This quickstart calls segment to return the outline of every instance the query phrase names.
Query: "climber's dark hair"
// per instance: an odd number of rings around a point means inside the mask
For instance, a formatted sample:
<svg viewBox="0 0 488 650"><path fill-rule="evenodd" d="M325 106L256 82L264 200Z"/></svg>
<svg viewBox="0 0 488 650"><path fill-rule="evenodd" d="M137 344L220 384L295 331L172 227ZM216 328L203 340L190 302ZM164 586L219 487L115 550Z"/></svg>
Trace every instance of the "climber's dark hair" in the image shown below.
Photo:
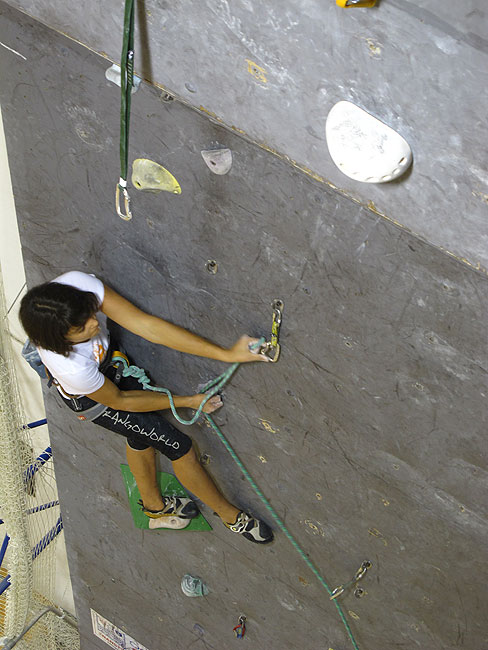
<svg viewBox="0 0 488 650"><path fill-rule="evenodd" d="M71 327L82 328L90 317L94 315L100 307L98 296L91 292L83 291L71 286L54 282L50 282L34 287L26 293L21 302L19 316L22 324L30 340L38 347L55 352L64 356L68 356L73 344L66 339L67 334Z"/></svg>

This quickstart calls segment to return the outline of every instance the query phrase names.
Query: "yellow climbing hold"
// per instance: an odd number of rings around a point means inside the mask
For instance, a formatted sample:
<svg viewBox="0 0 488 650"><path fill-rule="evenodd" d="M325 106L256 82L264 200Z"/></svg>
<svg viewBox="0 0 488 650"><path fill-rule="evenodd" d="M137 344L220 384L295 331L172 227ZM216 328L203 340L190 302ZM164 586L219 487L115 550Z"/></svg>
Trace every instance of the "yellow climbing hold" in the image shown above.
<svg viewBox="0 0 488 650"><path fill-rule="evenodd" d="M271 433L275 433L279 432L279 429L277 428L275 429L271 424L269 421L262 419L264 420L260 420L261 423L265 430Z"/></svg>
<svg viewBox="0 0 488 650"><path fill-rule="evenodd" d="M251 60L250 59L246 59L248 66L248 72L255 78L259 81L263 83L267 83L267 74L266 70Z"/></svg>
<svg viewBox="0 0 488 650"><path fill-rule="evenodd" d="M375 7L377 0L336 0L336 4L342 8L361 7Z"/></svg>
<svg viewBox="0 0 488 650"><path fill-rule="evenodd" d="M181 194L181 188L175 177L166 169L157 163L148 159L137 159L133 161L132 172L132 183L137 189L157 193L161 191L170 192L176 194Z"/></svg>

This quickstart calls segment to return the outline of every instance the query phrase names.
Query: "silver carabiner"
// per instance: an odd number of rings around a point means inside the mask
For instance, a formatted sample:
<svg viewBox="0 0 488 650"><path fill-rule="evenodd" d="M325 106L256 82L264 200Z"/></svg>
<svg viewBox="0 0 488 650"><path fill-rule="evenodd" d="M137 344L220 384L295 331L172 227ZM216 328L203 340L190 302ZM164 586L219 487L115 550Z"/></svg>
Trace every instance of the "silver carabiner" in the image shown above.
<svg viewBox="0 0 488 650"><path fill-rule="evenodd" d="M277 363L280 353L281 347L279 343L273 346L271 342L266 342L260 347L259 354L267 357L271 363Z"/></svg>
<svg viewBox="0 0 488 650"><path fill-rule="evenodd" d="M132 220L132 214L130 208L130 197L128 193L125 180L125 187L123 179L120 179L116 186L116 194L115 198L116 210L119 217L126 221ZM121 212L120 201L120 193L121 189L124 199L124 203L125 213Z"/></svg>
<svg viewBox="0 0 488 650"><path fill-rule="evenodd" d="M330 600L333 600L340 596L344 591L345 590L344 585L340 585L333 590L330 595Z"/></svg>

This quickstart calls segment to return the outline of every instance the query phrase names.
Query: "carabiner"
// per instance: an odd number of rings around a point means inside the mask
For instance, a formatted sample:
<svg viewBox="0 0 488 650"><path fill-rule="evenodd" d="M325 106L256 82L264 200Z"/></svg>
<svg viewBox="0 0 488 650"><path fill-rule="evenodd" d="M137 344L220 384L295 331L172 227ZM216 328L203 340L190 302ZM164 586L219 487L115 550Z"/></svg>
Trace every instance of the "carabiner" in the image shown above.
<svg viewBox="0 0 488 650"><path fill-rule="evenodd" d="M345 588L344 585L340 585L333 590L330 595L330 600L333 600L340 596L343 592L344 593Z"/></svg>
<svg viewBox="0 0 488 650"><path fill-rule="evenodd" d="M273 346L272 342L266 342L260 349L259 353L265 356L273 363L277 362L280 355L280 350L281 348L279 343L274 344Z"/></svg>
<svg viewBox="0 0 488 650"><path fill-rule="evenodd" d="M362 563L360 567L356 573L353 581L357 581L361 579L366 573L369 568L371 568L372 564L370 561L367 560Z"/></svg>
<svg viewBox="0 0 488 650"><path fill-rule="evenodd" d="M130 210L130 198L127 189L127 181L120 179L116 186L116 196L115 198L116 210L119 217L126 221L132 220L132 214ZM122 190L124 200L125 214L121 211L120 204L120 190Z"/></svg>

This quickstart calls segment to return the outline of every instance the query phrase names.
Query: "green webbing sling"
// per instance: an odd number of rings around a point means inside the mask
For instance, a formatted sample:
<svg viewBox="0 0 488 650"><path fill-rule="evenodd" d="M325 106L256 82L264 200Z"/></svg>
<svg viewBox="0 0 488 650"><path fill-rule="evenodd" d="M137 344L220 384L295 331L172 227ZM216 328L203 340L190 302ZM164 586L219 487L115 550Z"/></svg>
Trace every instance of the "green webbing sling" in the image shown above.
<svg viewBox="0 0 488 650"><path fill-rule="evenodd" d="M134 0L125 0L123 39L121 59L121 100L120 123L120 177L116 187L116 208L118 216L125 220L130 220L132 216L130 209L130 198L127 189L128 163L129 133L130 117L131 95L133 85L134 67ZM124 201L125 213L121 211L120 204L120 194L121 190L124 197Z"/></svg>

